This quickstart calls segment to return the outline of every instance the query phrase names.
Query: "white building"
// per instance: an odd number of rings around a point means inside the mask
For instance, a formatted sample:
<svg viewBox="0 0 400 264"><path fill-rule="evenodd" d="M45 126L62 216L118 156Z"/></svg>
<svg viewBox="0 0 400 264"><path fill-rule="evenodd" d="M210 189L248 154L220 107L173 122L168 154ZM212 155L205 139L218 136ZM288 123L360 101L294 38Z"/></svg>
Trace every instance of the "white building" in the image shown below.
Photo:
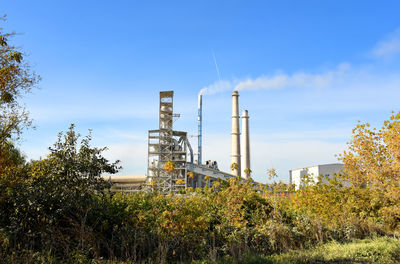
<svg viewBox="0 0 400 264"><path fill-rule="evenodd" d="M302 168L293 169L289 171L290 179L290 184L295 184L295 189L297 190L303 186L304 186L302 179L305 175L309 175L312 180L317 184L319 175L330 177L331 177L336 173L337 173L343 168L343 164L338 163L334 163L332 164L328 164L311 166Z"/></svg>

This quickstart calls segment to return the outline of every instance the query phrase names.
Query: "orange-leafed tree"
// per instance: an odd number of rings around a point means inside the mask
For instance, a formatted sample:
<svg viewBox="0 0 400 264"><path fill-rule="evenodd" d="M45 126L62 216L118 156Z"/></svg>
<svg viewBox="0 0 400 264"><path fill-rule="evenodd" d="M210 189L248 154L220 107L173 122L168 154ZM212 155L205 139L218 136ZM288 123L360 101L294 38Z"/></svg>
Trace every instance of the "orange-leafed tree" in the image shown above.
<svg viewBox="0 0 400 264"><path fill-rule="evenodd" d="M360 186L373 185L376 187L386 187L392 184L398 184L400 179L400 112L397 114L393 114L389 120L385 121L381 129L370 128L369 122L364 124L359 122L353 130L353 135L352 139L348 144L348 150L339 155L339 159L343 161L344 165L344 170L346 177L353 186Z"/></svg>
<svg viewBox="0 0 400 264"><path fill-rule="evenodd" d="M379 200L380 207L377 212L382 218L386 222L393 227L399 226L400 222L400 113L393 113L389 120L385 120L381 129L371 128L369 124L359 122L353 130L353 135L352 139L348 144L348 150L339 156L339 159L343 161L344 165L344 178L351 184L351 188L358 188L367 189L374 193L373 200Z"/></svg>

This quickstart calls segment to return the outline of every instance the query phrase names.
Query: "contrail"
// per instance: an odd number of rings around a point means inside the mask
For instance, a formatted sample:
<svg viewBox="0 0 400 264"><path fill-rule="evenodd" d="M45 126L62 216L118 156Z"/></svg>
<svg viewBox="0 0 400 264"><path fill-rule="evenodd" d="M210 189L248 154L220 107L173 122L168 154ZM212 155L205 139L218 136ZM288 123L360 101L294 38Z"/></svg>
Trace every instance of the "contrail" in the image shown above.
<svg viewBox="0 0 400 264"><path fill-rule="evenodd" d="M221 81L220 74L216 59L214 51L212 49L212 53L216 69L218 75L219 81Z"/></svg>
<svg viewBox="0 0 400 264"><path fill-rule="evenodd" d="M230 82L226 81L221 81L220 73L219 68L217 63L216 58L214 51L215 50L212 50L212 54L218 77L218 81L211 85L203 88L200 90L199 94L213 94L227 90L231 89L232 84Z"/></svg>

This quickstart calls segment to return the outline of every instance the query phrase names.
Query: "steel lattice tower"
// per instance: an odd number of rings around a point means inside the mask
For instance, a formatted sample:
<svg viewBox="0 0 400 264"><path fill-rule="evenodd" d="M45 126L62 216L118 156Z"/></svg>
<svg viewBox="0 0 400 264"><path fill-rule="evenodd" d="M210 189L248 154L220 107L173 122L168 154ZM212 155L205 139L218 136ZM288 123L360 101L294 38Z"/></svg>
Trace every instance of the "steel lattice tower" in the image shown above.
<svg viewBox="0 0 400 264"><path fill-rule="evenodd" d="M179 115L173 115L173 91L162 91L160 95L159 124L159 130L149 130L148 141L148 158L147 181L147 186L151 189L165 194L171 192L175 192L187 187L186 163L187 159L187 145L188 147L187 133L173 130L173 118ZM164 169L165 164L170 161L174 164L174 171L169 171Z"/></svg>

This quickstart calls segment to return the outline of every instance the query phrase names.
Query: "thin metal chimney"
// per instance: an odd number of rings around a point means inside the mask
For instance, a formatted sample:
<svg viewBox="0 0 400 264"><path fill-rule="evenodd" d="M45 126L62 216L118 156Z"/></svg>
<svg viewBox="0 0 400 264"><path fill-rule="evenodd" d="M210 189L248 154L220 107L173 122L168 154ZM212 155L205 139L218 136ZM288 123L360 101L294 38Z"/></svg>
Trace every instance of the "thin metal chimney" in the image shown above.
<svg viewBox="0 0 400 264"><path fill-rule="evenodd" d="M233 91L232 96L232 122L231 143L231 164L235 164L238 166L235 168L233 168L233 174L239 177L241 176L241 168L240 143L240 139L239 116L238 107L239 109L238 102L238 98L239 96L238 91Z"/></svg>
<svg viewBox="0 0 400 264"><path fill-rule="evenodd" d="M251 172L250 163L250 150L249 121L248 111L243 109L242 114L242 122L243 142L243 154L242 158L243 172L243 176L248 177L249 177Z"/></svg>
<svg viewBox="0 0 400 264"><path fill-rule="evenodd" d="M201 92L198 96L198 158L197 162L199 166L200 165L202 164L202 96Z"/></svg>

